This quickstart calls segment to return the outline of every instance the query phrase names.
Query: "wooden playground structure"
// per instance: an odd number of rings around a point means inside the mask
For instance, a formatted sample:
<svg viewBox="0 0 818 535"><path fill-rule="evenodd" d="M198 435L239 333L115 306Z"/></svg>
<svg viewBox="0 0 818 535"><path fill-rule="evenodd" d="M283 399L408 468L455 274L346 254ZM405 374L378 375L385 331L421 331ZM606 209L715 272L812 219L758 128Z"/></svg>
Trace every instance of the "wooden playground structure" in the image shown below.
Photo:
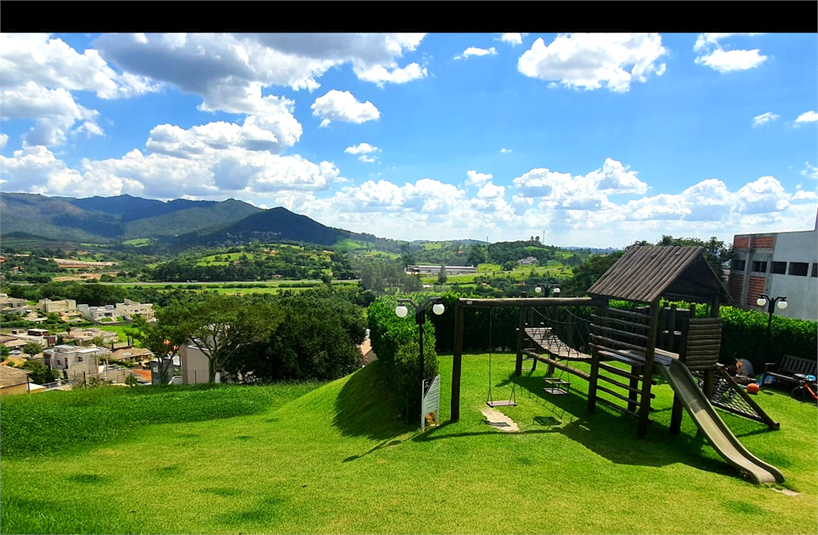
<svg viewBox="0 0 818 535"><path fill-rule="evenodd" d="M722 321L719 315L720 304L732 302L719 277L705 259L703 247L641 247L633 246L588 290L589 297L570 298L460 299L456 306L451 405L451 421L458 421L460 416L460 382L464 329L464 310L476 307L520 307L515 375L521 376L525 360L532 360L532 372L540 361L548 366L544 390L551 394L566 393L568 382L562 379L563 371L589 382L587 408L590 413L600 404L638 419L637 434L647 434L655 374L666 377L674 392L670 431L679 434L685 409L723 457L757 482L784 481L779 471L746 451L715 412L713 405L764 423L776 430L778 426L729 376L718 362L721 343ZM576 327L584 322L572 314L542 314L536 310L579 307L594 307L590 322L585 322L587 333L578 337ZM662 305L663 301L681 301L690 303L688 309ZM590 366L590 373L572 366L571 361L586 361ZM628 302L627 308L609 306L612 300ZM561 371L560 377L548 379L556 368ZM724 400L739 400L741 405ZM706 314L697 314L703 307Z"/></svg>

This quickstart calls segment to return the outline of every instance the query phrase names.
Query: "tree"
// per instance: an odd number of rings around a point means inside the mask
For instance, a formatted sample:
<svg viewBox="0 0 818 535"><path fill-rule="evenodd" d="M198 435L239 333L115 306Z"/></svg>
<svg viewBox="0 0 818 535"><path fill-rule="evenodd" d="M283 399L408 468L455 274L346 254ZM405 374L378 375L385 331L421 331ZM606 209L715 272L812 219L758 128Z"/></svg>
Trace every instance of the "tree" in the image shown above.
<svg viewBox="0 0 818 535"><path fill-rule="evenodd" d="M55 380L59 377L60 373L58 370L50 368L40 361L31 360L24 363L22 368L31 372L30 377L31 381L37 384L43 384L51 382Z"/></svg>
<svg viewBox="0 0 818 535"><path fill-rule="evenodd" d="M43 351L43 348L39 343L29 342L24 345L21 349L23 353L29 355L29 357L33 357Z"/></svg>
<svg viewBox="0 0 818 535"><path fill-rule="evenodd" d="M441 285L446 283L448 279L446 270L445 266L441 265L440 270L438 276L438 281Z"/></svg>
<svg viewBox="0 0 818 535"><path fill-rule="evenodd" d="M152 352L158 361L160 384L166 384L170 381L169 372L170 368L182 345L187 342L187 334L172 321L167 321L166 317L160 322L151 323L141 316L135 316L133 322L126 332L140 343L141 347L148 349ZM157 316L163 316L162 311L157 311Z"/></svg>
<svg viewBox="0 0 818 535"><path fill-rule="evenodd" d="M226 363L241 353L244 349L264 338L282 322L280 313L266 301L260 298L240 298L233 296L214 294L206 294L202 301L186 307L173 307L171 313L177 317L177 325L190 341L194 345L201 351L208 360L208 374L210 383L214 383L216 373L223 370Z"/></svg>
<svg viewBox="0 0 818 535"><path fill-rule="evenodd" d="M580 295L585 293L624 253L624 251L619 251L606 255L594 255L589 258L574 270L573 277L562 286L563 296L572 295Z"/></svg>

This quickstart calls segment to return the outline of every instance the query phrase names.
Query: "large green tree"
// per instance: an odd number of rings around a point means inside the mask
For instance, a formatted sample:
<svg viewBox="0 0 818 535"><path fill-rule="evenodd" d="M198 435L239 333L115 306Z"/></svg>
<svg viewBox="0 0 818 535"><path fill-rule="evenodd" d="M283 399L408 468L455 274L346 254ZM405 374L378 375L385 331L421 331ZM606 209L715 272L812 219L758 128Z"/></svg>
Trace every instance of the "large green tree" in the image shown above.
<svg viewBox="0 0 818 535"><path fill-rule="evenodd" d="M141 347L148 349L152 352L158 361L158 368L161 384L166 384L170 381L169 372L174 357L178 355L183 344L187 343L188 339L187 333L175 322L173 317L169 317L167 309L157 310L158 321L149 323L143 316L136 315L125 333L138 341Z"/></svg>
<svg viewBox="0 0 818 535"><path fill-rule="evenodd" d="M280 312L266 300L262 298L245 298L215 294L206 294L201 301L184 307L180 305L169 307L166 314L175 317L176 324L193 344L205 355L209 363L209 382L213 384L217 372L223 371L225 364L240 355L244 349L266 338L278 325L282 320Z"/></svg>

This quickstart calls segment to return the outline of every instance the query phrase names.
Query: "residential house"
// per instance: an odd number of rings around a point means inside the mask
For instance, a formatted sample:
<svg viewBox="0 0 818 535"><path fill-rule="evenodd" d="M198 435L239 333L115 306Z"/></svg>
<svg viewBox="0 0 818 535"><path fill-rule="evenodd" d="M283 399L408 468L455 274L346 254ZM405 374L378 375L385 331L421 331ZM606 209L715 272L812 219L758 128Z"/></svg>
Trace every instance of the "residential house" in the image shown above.
<svg viewBox="0 0 818 535"><path fill-rule="evenodd" d="M142 304L125 298L124 303L116 304L115 308L119 316L125 317L126 320L132 320L134 316L138 315L148 320L154 319L154 312L150 303L146 304Z"/></svg>
<svg viewBox="0 0 818 535"><path fill-rule="evenodd" d="M736 306L750 310L767 311L766 307L757 306L757 300L763 293L771 298L787 297L787 309L776 309L775 313L787 317L818 321L818 245L818 215L814 230L788 232L745 234L735 235L733 241L734 256L729 277L729 289Z"/></svg>
<svg viewBox="0 0 818 535"><path fill-rule="evenodd" d="M29 343L35 343L45 348L53 346L56 342L56 336L50 335L48 329L13 329L10 334L4 335L0 341L4 345L10 348L20 349L25 345Z"/></svg>
<svg viewBox="0 0 818 535"><path fill-rule="evenodd" d="M32 307L28 305L28 301L26 299L9 297L6 293L0 293L0 310L5 313L10 312L17 312L26 314L29 313Z"/></svg>
<svg viewBox="0 0 818 535"><path fill-rule="evenodd" d="M36 308L46 314L51 313L65 314L76 313L77 311L77 306L76 301L70 299L54 301L46 298L39 300Z"/></svg>
<svg viewBox="0 0 818 535"><path fill-rule="evenodd" d="M23 370L8 366L2 365L0 368L0 396L29 393L29 371Z"/></svg>
<svg viewBox="0 0 818 535"><path fill-rule="evenodd" d="M86 304L77 304L77 310L87 319L95 322L99 322L105 319L110 319L115 321L118 316L115 305L95 306L90 306Z"/></svg>
<svg viewBox="0 0 818 535"><path fill-rule="evenodd" d="M518 260L517 263L520 265L536 265L540 262L539 261L536 257L530 256L523 259Z"/></svg>
<svg viewBox="0 0 818 535"><path fill-rule="evenodd" d="M132 362L139 363L149 361L155 357L154 353L147 348L127 347L112 352L110 358L113 359L125 362Z"/></svg>
<svg viewBox="0 0 818 535"><path fill-rule="evenodd" d="M182 347L180 351L180 362L182 381L183 384L190 384L207 383L209 380L209 359L199 348L191 344Z"/></svg>
<svg viewBox="0 0 818 535"><path fill-rule="evenodd" d="M44 351L44 360L47 365L63 372L64 377L70 378L79 378L85 375L97 375L99 372L99 362L110 356L110 350L94 346L86 347L82 347L71 345L59 345Z"/></svg>
<svg viewBox="0 0 818 535"><path fill-rule="evenodd" d="M101 339L103 344L107 346L119 340L117 332L107 331L97 328L75 328L70 330L67 332L59 333L64 342L74 341L79 345L86 344L97 338Z"/></svg>

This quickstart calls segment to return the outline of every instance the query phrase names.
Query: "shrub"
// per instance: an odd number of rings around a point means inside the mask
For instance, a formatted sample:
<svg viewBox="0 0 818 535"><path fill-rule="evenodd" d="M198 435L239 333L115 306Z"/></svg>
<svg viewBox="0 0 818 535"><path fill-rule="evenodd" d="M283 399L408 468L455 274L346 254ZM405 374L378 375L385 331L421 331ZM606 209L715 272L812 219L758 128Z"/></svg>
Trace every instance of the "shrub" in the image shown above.
<svg viewBox="0 0 818 535"><path fill-rule="evenodd" d="M421 372L419 358L419 335L416 323L411 314L405 318L399 318L395 313L397 299L393 297L381 297L368 307L368 318L372 348L384 368L388 383L399 399L405 400L404 418L408 418L420 412L420 382ZM427 320L423 326L424 377L434 377L438 372L438 361L435 349L435 325ZM415 303L422 303L427 296L419 294L409 296Z"/></svg>

